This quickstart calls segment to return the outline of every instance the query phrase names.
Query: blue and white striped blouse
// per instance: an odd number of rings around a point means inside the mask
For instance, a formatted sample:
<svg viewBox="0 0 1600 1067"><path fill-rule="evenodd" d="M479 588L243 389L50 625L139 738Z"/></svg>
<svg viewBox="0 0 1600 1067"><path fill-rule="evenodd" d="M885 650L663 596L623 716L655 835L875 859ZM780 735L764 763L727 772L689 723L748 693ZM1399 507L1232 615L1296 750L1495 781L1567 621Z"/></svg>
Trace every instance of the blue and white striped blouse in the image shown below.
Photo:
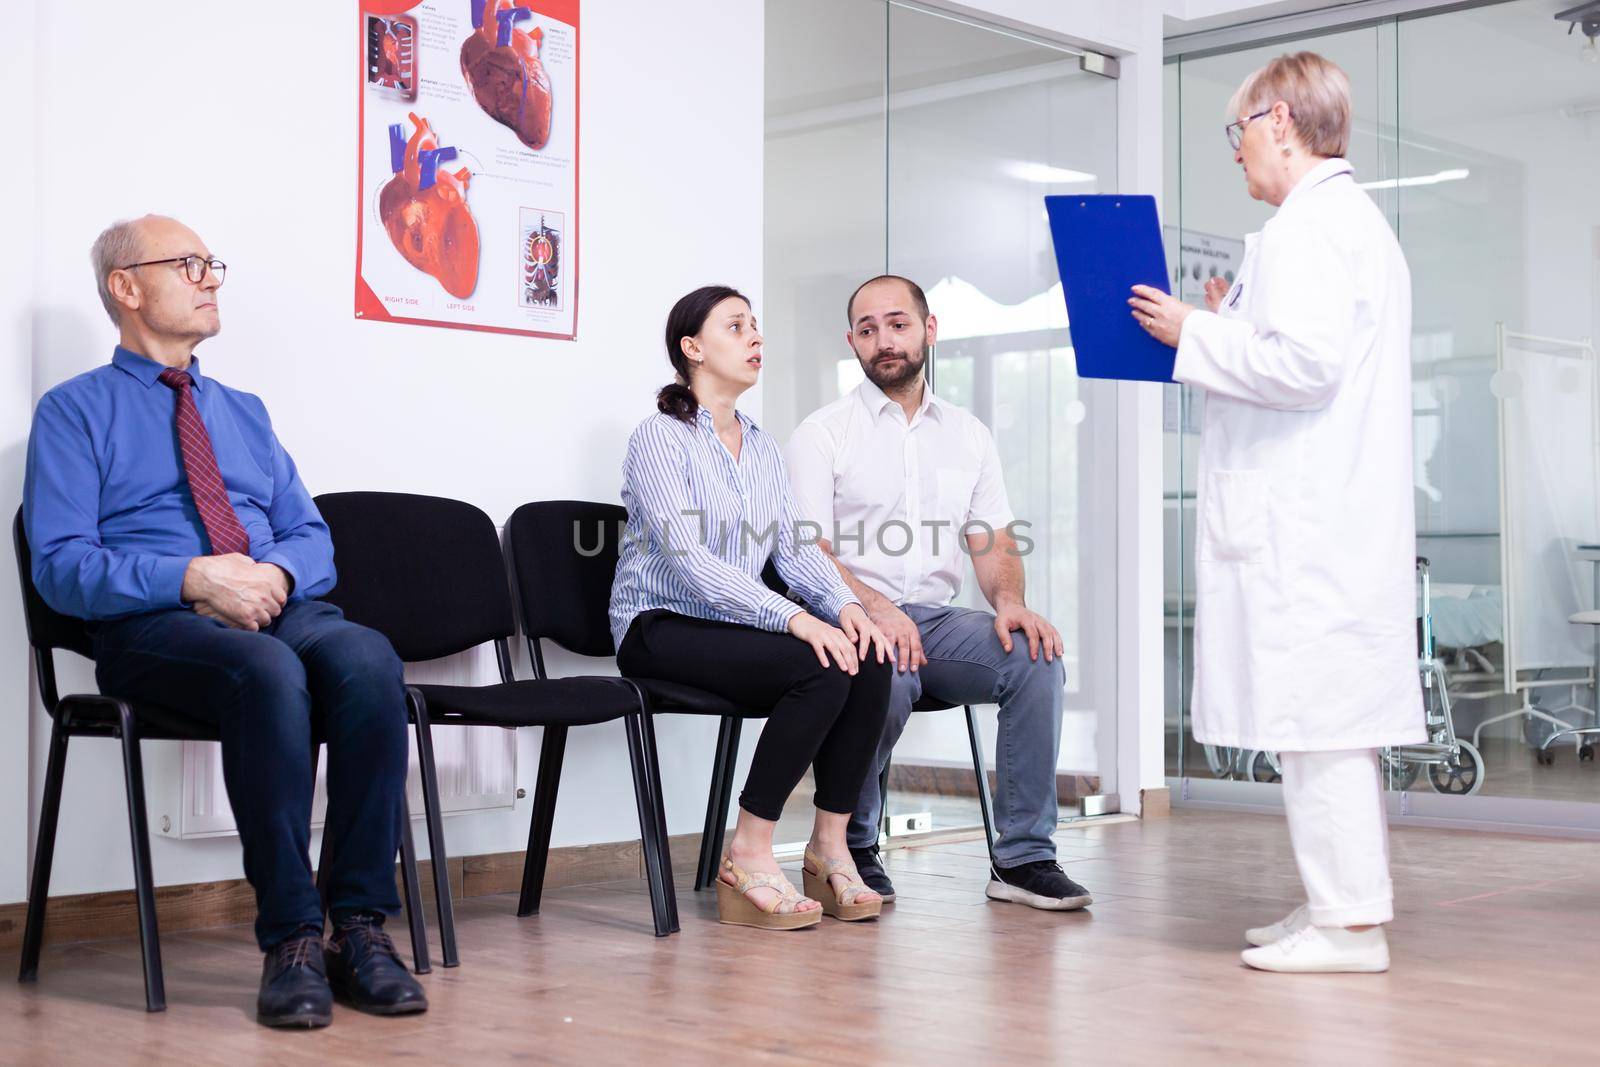
<svg viewBox="0 0 1600 1067"><path fill-rule="evenodd" d="M628 516L610 603L611 628L618 648L636 615L661 608L690 617L741 624L782 633L800 606L767 588L759 576L771 556L780 575L818 616L836 623L840 610L857 601L832 563L813 542L816 532L797 528L798 519L778 445L742 413L735 412L745 435L737 461L716 435L711 413L702 407L691 424L660 412L646 419L631 435L625 462L622 497Z"/></svg>

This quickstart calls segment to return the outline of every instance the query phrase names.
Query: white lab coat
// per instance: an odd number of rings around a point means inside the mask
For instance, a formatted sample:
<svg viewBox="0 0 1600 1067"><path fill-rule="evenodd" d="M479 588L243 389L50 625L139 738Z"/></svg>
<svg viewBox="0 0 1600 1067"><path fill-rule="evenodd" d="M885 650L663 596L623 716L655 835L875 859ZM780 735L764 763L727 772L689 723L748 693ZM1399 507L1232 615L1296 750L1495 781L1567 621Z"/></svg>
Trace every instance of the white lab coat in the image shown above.
<svg viewBox="0 0 1600 1067"><path fill-rule="evenodd" d="M1218 314L1198 310L1185 319L1173 376L1207 391L1199 455L1193 732L1201 743L1283 751L1325 751L1381 747L1427 740L1417 664L1410 345L1411 304L1409 271L1394 234L1342 159L1329 159L1304 176L1260 233L1249 235L1239 275Z"/></svg>

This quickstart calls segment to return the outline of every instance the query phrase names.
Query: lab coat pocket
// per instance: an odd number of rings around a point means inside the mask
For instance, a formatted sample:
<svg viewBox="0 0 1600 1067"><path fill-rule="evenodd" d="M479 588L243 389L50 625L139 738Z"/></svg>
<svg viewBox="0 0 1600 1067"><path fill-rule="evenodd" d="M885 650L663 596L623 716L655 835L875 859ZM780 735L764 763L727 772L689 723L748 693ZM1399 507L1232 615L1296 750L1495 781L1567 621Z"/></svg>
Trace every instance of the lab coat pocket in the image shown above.
<svg viewBox="0 0 1600 1067"><path fill-rule="evenodd" d="M1213 471L1208 475L1198 550L1201 561L1229 563L1256 563L1261 561L1266 551L1268 531L1268 492L1265 472L1257 470Z"/></svg>

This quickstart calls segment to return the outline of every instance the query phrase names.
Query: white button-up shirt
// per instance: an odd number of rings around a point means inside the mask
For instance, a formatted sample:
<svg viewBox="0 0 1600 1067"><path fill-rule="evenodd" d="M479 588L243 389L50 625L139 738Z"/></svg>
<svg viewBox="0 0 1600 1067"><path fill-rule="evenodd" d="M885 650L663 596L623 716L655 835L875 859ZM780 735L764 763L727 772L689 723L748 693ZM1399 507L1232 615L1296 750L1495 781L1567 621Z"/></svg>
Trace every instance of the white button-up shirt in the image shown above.
<svg viewBox="0 0 1600 1067"><path fill-rule="evenodd" d="M1007 500L998 454L990 431L974 416L924 390L922 402L908 422L902 406L866 380L856 390L809 416L795 431L786 450L786 465L800 518L816 524L838 558L858 578L897 604L947 605L960 593L968 534L978 537L980 551L989 540L989 531L1004 530L1014 519Z"/></svg>

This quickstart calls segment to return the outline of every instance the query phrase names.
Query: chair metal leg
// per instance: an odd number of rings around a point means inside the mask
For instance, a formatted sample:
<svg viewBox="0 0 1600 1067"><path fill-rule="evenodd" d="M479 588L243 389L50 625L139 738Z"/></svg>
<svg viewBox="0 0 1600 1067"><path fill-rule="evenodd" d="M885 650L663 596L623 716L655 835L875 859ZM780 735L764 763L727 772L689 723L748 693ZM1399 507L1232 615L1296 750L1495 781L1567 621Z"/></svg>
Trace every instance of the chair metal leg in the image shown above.
<svg viewBox="0 0 1600 1067"><path fill-rule="evenodd" d="M722 856L742 728L742 721L734 716L723 719L724 728L719 734L717 764L715 768L708 805L706 828L703 835L701 852L702 870L697 879L696 891L710 886L716 881Z"/></svg>
<svg viewBox="0 0 1600 1067"><path fill-rule="evenodd" d="M672 932L673 918L669 911L657 838L658 830L639 714L630 714L623 719L627 736L637 810L655 935L662 938Z"/></svg>
<svg viewBox="0 0 1600 1067"><path fill-rule="evenodd" d="M421 888L410 816L408 800L402 797L402 821L399 845L404 902L413 952L415 974L425 974L431 972Z"/></svg>
<svg viewBox="0 0 1600 1067"><path fill-rule="evenodd" d="M557 798L568 728L564 726L546 725L544 731L536 781L521 891L517 911L519 917L536 914L539 909Z"/></svg>
<svg viewBox="0 0 1600 1067"><path fill-rule="evenodd" d="M888 802L891 759L886 759L879 776L880 810L880 833L887 838L889 831L889 823Z"/></svg>
<svg viewBox="0 0 1600 1067"><path fill-rule="evenodd" d="M980 734L976 715L971 705L966 705L964 709L977 785L978 796L991 864L995 863L995 830L986 770L983 757Z"/></svg>
<svg viewBox="0 0 1600 1067"><path fill-rule="evenodd" d="M55 720L52 727L47 768L27 911L18 980L22 982L36 982L45 918L69 736L60 721Z"/></svg>
<svg viewBox="0 0 1600 1067"><path fill-rule="evenodd" d="M658 750L652 717L641 692L641 731L645 762L649 775L655 824L656 847L662 872L663 884L672 932L680 931L674 880L674 871L670 855L669 835L666 822L664 793L661 785Z"/></svg>
<svg viewBox="0 0 1600 1067"><path fill-rule="evenodd" d="M729 750L728 739L731 732L737 729L737 720L725 716L720 721L707 800L706 817L702 835L694 889L697 893L713 883L720 860L720 840L718 812L723 792L724 778L728 774Z"/></svg>
<svg viewBox="0 0 1600 1067"><path fill-rule="evenodd" d="M732 805L732 796L742 728L742 720L734 717L728 734L724 759L724 771L721 783L721 791L717 805L717 815L713 837L711 876L708 880L708 885L715 881L723 852L729 811Z"/></svg>
<svg viewBox="0 0 1600 1067"><path fill-rule="evenodd" d="M425 817L436 896L436 905L441 944L442 964L447 968L458 966L447 853L442 826L441 806L431 734L431 726L425 702L416 689L408 687L407 692L415 729L424 800Z"/></svg>
<svg viewBox="0 0 1600 1067"><path fill-rule="evenodd" d="M131 707L119 701L120 723L120 738L122 746L133 861L135 886L148 1012L164 1011L166 1006L153 881L151 866L139 736L136 722Z"/></svg>
<svg viewBox="0 0 1600 1067"><path fill-rule="evenodd" d="M418 974L430 973L431 969L416 856L411 830L408 801L402 796L402 819L399 848L402 877L403 902L408 922L414 961L413 971ZM325 822L316 872L316 885L325 917L329 909L328 883L331 873L331 860L334 853L331 842L331 835ZM319 762L321 743L313 744L311 759L312 778L314 782Z"/></svg>
<svg viewBox="0 0 1600 1067"><path fill-rule="evenodd" d="M325 820L315 877L315 883L324 917L329 913L329 894L328 885L332 852L331 836ZM313 743L311 754L311 779L315 783L321 748L320 743Z"/></svg>

